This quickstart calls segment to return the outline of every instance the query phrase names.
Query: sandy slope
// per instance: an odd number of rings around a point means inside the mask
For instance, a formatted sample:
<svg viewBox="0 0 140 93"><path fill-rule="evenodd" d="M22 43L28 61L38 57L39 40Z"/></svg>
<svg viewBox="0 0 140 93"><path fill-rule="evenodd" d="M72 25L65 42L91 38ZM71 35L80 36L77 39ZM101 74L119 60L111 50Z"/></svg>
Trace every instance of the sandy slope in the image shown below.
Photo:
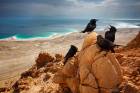
<svg viewBox="0 0 140 93"><path fill-rule="evenodd" d="M40 51L46 51L52 54L58 53L61 54L65 54L71 44L75 45L80 48L84 38L86 34L78 33L73 33L68 35L59 37L54 39L43 40L27 41L0 41L0 87L3 86L3 82L14 79L18 78L21 75L19 74L23 72L32 66L35 62L34 60L35 60ZM119 31L117 33L116 42L117 44L126 45L130 40L134 38L140 29L119 29ZM104 34L104 32L97 32L100 34ZM9 85L8 83L7 85Z"/></svg>

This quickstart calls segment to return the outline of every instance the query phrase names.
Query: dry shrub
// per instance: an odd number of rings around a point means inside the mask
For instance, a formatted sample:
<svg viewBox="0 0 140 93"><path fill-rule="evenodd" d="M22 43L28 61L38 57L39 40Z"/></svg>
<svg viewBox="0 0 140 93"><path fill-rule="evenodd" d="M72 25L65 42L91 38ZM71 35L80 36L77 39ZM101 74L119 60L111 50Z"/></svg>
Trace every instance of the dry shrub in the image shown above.
<svg viewBox="0 0 140 93"><path fill-rule="evenodd" d="M47 63L49 62L53 62L54 61L54 57L53 57L48 53L40 53L37 59L36 60L36 64L38 68L42 67L43 66Z"/></svg>
<svg viewBox="0 0 140 93"><path fill-rule="evenodd" d="M55 62L58 62L62 60L63 58L64 57L60 54L55 54L56 59Z"/></svg>

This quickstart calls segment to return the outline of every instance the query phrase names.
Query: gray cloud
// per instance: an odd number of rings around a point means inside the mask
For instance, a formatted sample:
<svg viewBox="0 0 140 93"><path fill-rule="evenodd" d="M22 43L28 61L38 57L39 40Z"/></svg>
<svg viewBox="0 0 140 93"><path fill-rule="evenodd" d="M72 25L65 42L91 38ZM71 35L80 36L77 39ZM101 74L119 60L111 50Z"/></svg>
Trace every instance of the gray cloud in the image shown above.
<svg viewBox="0 0 140 93"><path fill-rule="evenodd" d="M140 3L140 0L114 0L120 4L133 4Z"/></svg>
<svg viewBox="0 0 140 93"><path fill-rule="evenodd" d="M43 4L56 5L54 6L64 5L65 6L66 5L68 6L74 3L72 1L62 0L1 0L0 2L1 6L3 4L9 4L22 3L22 4L25 3L26 4L31 3L29 4L34 3Z"/></svg>
<svg viewBox="0 0 140 93"><path fill-rule="evenodd" d="M53 11L57 13L57 9L59 11L61 6L62 7L64 8L65 6L66 8L72 6L73 6L73 2L72 1L62 0L1 0L0 3L0 16L4 16L2 17L7 16L31 16L42 15L46 16L46 14L51 16L52 11ZM57 8L56 9L56 10L53 9ZM44 13L45 12L47 13ZM40 14L37 14L38 13Z"/></svg>
<svg viewBox="0 0 140 93"><path fill-rule="evenodd" d="M88 2L92 3L90 2L98 3L100 3L105 0L77 0L79 1Z"/></svg>
<svg viewBox="0 0 140 93"><path fill-rule="evenodd" d="M116 17L123 18L140 18L140 0L1 0L0 3L0 17L9 16L44 16L61 17L65 17L74 18L72 17L81 18L99 17L101 18L118 18Z"/></svg>

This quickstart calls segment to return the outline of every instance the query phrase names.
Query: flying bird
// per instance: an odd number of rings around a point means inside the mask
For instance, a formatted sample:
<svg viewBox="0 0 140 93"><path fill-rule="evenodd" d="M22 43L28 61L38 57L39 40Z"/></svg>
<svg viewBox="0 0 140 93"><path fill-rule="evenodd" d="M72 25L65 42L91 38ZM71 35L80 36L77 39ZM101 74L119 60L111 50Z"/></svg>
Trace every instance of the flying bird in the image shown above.
<svg viewBox="0 0 140 93"><path fill-rule="evenodd" d="M117 30L116 27L110 25L110 27L109 31L105 32L105 39L107 39L113 42L115 41L115 34Z"/></svg>
<svg viewBox="0 0 140 93"><path fill-rule="evenodd" d="M78 48L76 46L72 45L71 46L64 58L64 64L66 64L67 60L75 55L78 50Z"/></svg>
<svg viewBox="0 0 140 93"><path fill-rule="evenodd" d="M99 46L100 47L102 48L100 49L107 51L111 50L111 52L115 53L114 48L115 46L112 41L109 40L104 38L100 35L98 35L97 38L97 43Z"/></svg>
<svg viewBox="0 0 140 93"><path fill-rule="evenodd" d="M88 32L92 32L96 27L96 21L99 21L96 19L91 19L89 23L87 25L85 29L85 30L82 31L82 33Z"/></svg>

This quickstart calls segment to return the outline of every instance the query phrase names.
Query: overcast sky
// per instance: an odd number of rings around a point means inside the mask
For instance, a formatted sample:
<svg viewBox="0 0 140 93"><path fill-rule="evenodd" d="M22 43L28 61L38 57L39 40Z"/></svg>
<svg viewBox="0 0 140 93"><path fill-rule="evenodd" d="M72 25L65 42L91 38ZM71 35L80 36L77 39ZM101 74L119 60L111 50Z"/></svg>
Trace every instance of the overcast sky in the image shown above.
<svg viewBox="0 0 140 93"><path fill-rule="evenodd" d="M18 17L22 16L33 17L40 17L45 16L54 18L89 18L93 17L98 18L133 18L135 19L140 18L140 0L0 0L0 17Z"/></svg>

